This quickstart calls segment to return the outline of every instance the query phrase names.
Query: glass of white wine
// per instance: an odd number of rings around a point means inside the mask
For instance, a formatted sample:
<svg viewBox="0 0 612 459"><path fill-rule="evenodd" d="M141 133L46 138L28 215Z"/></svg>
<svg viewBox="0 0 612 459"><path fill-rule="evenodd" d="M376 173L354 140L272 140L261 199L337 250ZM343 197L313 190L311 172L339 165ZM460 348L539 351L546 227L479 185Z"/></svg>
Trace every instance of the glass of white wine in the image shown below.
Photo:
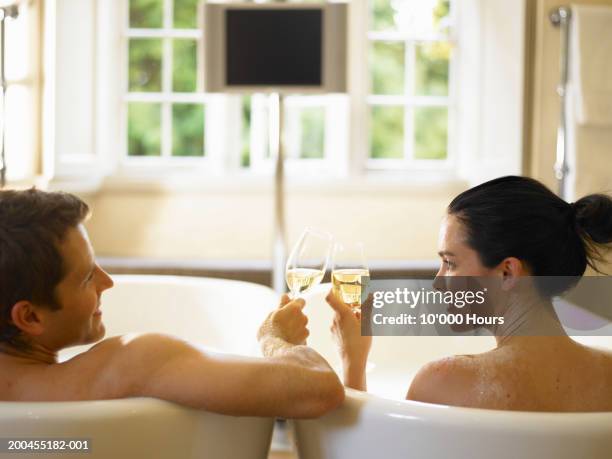
<svg viewBox="0 0 612 459"><path fill-rule="evenodd" d="M294 298L320 283L324 275L328 265L332 248L333 241L332 236L328 233L310 228L306 228L293 248L287 261L286 268L286 280L290 293L291 298Z"/></svg>
<svg viewBox="0 0 612 459"><path fill-rule="evenodd" d="M347 304L356 309L361 309L362 290L366 287L370 275L365 256L363 243L358 242L351 244L342 244L338 243L334 244L332 263L332 281L334 293Z"/></svg>

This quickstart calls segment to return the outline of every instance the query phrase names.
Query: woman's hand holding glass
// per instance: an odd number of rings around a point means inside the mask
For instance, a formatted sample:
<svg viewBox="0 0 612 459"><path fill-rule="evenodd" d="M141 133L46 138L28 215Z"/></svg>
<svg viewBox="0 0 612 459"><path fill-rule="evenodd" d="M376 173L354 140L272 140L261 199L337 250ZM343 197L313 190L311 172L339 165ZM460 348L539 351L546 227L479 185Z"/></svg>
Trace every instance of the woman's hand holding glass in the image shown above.
<svg viewBox="0 0 612 459"><path fill-rule="evenodd" d="M372 336L362 336L361 329L361 311L352 307L344 302L332 289L327 295L326 300L335 312L334 319L331 327L331 331L337 343L342 360L344 376L344 382L346 386L359 390L366 391L366 380L365 373L368 356L372 343Z"/></svg>

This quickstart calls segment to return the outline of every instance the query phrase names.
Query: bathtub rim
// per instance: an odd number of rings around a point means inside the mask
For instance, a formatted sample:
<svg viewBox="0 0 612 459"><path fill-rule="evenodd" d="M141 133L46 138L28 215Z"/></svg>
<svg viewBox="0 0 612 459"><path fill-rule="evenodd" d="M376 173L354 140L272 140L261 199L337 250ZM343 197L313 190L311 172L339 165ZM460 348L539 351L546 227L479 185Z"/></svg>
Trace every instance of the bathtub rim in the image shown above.
<svg viewBox="0 0 612 459"><path fill-rule="evenodd" d="M246 420L274 422L274 418L255 416L239 416L219 413L187 406L161 399L150 397L129 397L116 399L37 401L0 401L0 422L18 416L22 419L28 418L39 421L48 416L55 420L76 422L80 419L95 420L109 419L124 414L128 411L132 415L144 414L168 410L172 410L191 415L208 415L221 416L228 419L232 418Z"/></svg>
<svg viewBox="0 0 612 459"><path fill-rule="evenodd" d="M119 281L119 283L128 282L139 284L147 283L156 280L162 282L187 285L222 283L232 286L242 285L275 294L277 293L270 287L257 283L239 280L211 277L205 277L189 276L166 274L109 274L113 281ZM112 286L109 291L113 289Z"/></svg>
<svg viewBox="0 0 612 459"><path fill-rule="evenodd" d="M555 423L559 425L565 423L588 423L592 422L599 424L603 421L609 422L609 429L612 433L612 411L576 412L549 412L506 410L502 410L444 405L408 400L399 400L391 399L345 387L345 400L339 410L346 409L366 410L375 415L386 416L416 420L424 420L443 423L476 423L488 422L497 423L506 421L515 422L520 419L524 427L531 428L535 426L540 427L544 424ZM337 410L323 417L333 415Z"/></svg>
<svg viewBox="0 0 612 459"><path fill-rule="evenodd" d="M291 427L299 455L305 459L328 459L340 457L387 457L395 459L410 457L425 459L436 457L458 457L465 459L500 457L510 459L521 457L559 459L573 459L577 457L608 458L612 439L612 412L583 412L577 413L509 411L447 406L406 400L391 400L347 388L345 402L341 407L321 418L312 420L291 420ZM395 445L388 455L387 445Z"/></svg>

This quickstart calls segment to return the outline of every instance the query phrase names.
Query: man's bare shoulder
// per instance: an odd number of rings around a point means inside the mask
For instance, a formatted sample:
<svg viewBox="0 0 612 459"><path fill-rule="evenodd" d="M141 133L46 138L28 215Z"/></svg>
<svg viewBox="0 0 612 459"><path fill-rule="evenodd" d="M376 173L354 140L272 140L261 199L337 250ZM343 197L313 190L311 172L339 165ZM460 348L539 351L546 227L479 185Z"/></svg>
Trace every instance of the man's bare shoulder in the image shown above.
<svg viewBox="0 0 612 459"><path fill-rule="evenodd" d="M77 355L64 363L85 361L86 360L98 360L105 361L117 357L133 357L137 356L146 357L156 356L161 352L163 356L169 352L173 352L176 348L185 346L186 342L173 336L159 333L132 333L124 335L111 337L103 340L94 345L87 351Z"/></svg>
<svg viewBox="0 0 612 459"><path fill-rule="evenodd" d="M71 388L65 391L65 397L80 399L100 399L121 398L137 395L142 385L147 381L148 377L158 369L170 358L178 352L185 352L189 347L185 342L169 335L148 333L146 334L130 334L108 338L96 344L89 349L60 364L49 367L48 372L53 374L53 380L66 382L62 387ZM75 390L74 386L87 382L85 390ZM59 386L55 390L62 391Z"/></svg>

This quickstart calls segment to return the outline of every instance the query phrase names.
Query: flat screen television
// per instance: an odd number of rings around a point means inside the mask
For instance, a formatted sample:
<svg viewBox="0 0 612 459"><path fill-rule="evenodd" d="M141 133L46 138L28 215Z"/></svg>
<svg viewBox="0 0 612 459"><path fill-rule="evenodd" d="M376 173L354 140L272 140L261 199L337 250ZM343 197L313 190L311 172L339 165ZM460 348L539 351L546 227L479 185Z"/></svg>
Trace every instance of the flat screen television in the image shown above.
<svg viewBox="0 0 612 459"><path fill-rule="evenodd" d="M209 92L269 92L292 93L337 93L346 91L347 3L306 4L296 3L281 4L275 3L206 3L203 7L203 62L204 91Z"/></svg>

